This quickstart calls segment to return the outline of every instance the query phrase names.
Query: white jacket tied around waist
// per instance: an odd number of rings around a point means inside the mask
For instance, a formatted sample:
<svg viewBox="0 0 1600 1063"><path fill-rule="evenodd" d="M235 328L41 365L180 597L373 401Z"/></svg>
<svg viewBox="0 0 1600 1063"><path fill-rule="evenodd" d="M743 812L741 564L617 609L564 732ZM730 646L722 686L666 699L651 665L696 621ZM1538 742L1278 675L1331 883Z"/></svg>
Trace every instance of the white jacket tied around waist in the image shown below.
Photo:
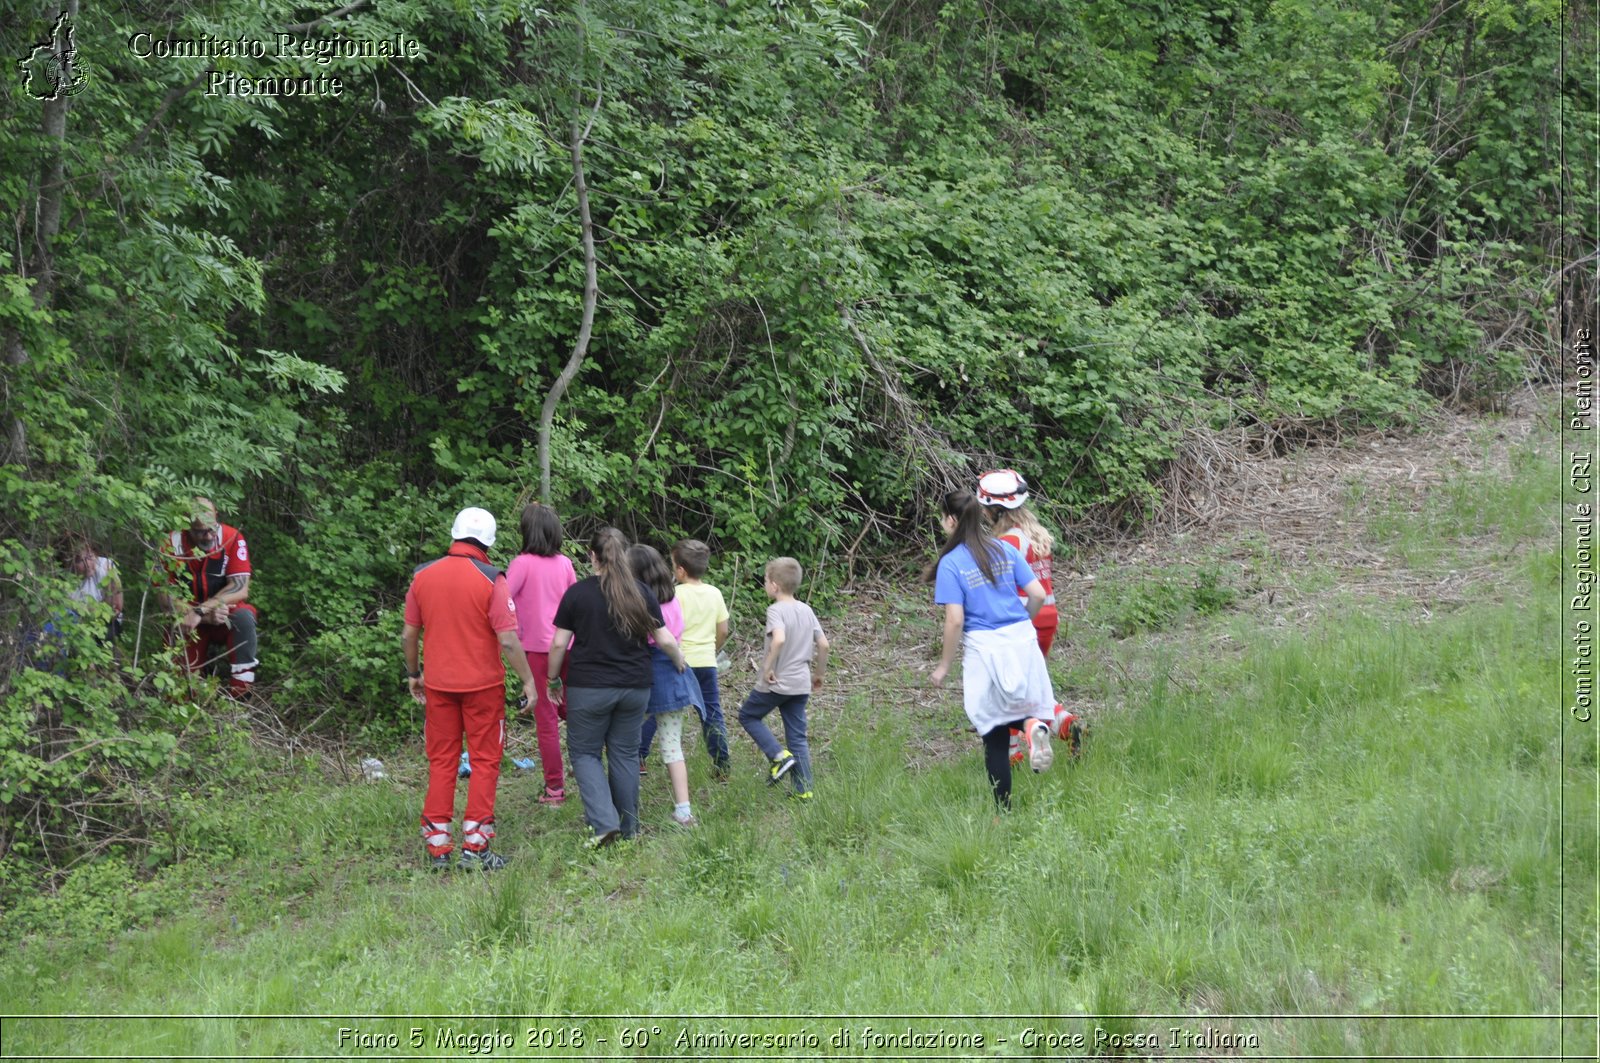
<svg viewBox="0 0 1600 1063"><path fill-rule="evenodd" d="M964 706L967 716L980 735L986 734L997 726L1031 716L1050 721L1055 701L1048 672L1031 621L1023 620L995 630L969 630L964 633L963 682Z"/></svg>

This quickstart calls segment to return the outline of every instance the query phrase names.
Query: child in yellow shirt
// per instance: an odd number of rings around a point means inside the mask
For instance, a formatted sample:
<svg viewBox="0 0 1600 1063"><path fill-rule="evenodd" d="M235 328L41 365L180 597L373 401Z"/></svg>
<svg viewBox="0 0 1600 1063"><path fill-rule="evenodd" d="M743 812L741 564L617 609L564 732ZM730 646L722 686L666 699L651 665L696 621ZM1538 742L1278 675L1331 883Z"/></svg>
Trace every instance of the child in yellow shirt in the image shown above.
<svg viewBox="0 0 1600 1063"><path fill-rule="evenodd" d="M705 746L717 777L726 777L729 770L729 750L726 727L720 701L717 658L729 635L730 615L720 590L702 579L709 567L710 553L708 546L700 540L685 539L671 549L678 598L682 607L684 626L681 642L685 659L700 685L706 709L702 722Z"/></svg>

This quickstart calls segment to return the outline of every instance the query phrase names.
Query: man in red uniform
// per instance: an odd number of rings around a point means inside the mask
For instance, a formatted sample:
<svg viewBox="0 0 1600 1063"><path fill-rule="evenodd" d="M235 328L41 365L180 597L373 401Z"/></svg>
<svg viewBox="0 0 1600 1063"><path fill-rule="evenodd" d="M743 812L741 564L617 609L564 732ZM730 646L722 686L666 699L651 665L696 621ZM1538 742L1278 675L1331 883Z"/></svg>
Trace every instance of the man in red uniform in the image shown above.
<svg viewBox="0 0 1600 1063"><path fill-rule="evenodd" d="M506 860L492 850L494 801L504 746L504 659L512 664L523 686L523 704L535 681L517 633L515 610L504 575L488 562L487 551L495 541L496 521L487 511L472 506L459 512L450 531L454 541L445 556L417 568L406 596L402 641L411 695L425 706L425 748L429 763L429 782L420 819L431 868L448 868L456 784L463 734L473 768L469 783L459 867L497 871ZM418 653L425 630L428 649L425 673Z"/></svg>
<svg viewBox="0 0 1600 1063"><path fill-rule="evenodd" d="M174 611L182 610L179 620L188 670L229 677L228 693L236 698L251 691L256 678L258 637L256 608L247 602L252 568L245 537L235 528L218 522L215 505L207 498L197 496L189 529L170 532L171 584L186 590L186 604L172 600Z"/></svg>

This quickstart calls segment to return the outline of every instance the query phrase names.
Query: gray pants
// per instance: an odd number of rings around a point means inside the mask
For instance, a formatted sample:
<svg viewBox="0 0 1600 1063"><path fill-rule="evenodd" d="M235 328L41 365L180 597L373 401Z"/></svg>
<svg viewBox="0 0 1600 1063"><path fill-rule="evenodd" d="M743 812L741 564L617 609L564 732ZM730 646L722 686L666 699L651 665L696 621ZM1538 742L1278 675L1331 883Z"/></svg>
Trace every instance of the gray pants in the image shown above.
<svg viewBox="0 0 1600 1063"><path fill-rule="evenodd" d="M255 613L246 609L238 609L231 612L230 621L233 633L232 675L246 682L254 682L254 670L258 666L257 647L258 633Z"/></svg>
<svg viewBox="0 0 1600 1063"><path fill-rule="evenodd" d="M619 829L625 838L632 838L638 830L639 758L640 733L651 688L567 688L567 755L578 786L586 820L598 836Z"/></svg>
<svg viewBox="0 0 1600 1063"><path fill-rule="evenodd" d="M239 684L252 684L256 680L258 636L256 616L251 608L232 608L227 625L200 624L197 628L193 640L187 643L188 668Z"/></svg>

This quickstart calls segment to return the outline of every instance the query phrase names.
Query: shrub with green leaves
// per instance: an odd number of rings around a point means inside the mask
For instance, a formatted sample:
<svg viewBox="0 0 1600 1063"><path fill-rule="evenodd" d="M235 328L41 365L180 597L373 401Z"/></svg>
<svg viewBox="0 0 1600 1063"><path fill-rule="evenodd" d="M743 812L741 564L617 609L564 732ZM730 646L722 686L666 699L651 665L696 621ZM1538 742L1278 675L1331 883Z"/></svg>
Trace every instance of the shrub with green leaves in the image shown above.
<svg viewBox="0 0 1600 1063"><path fill-rule="evenodd" d="M1213 615L1231 608L1240 594L1221 565L1210 563L1194 566L1133 567L1114 571L1101 583L1092 601L1089 620L1106 626L1114 637L1123 638L1141 632L1166 630L1192 617Z"/></svg>

